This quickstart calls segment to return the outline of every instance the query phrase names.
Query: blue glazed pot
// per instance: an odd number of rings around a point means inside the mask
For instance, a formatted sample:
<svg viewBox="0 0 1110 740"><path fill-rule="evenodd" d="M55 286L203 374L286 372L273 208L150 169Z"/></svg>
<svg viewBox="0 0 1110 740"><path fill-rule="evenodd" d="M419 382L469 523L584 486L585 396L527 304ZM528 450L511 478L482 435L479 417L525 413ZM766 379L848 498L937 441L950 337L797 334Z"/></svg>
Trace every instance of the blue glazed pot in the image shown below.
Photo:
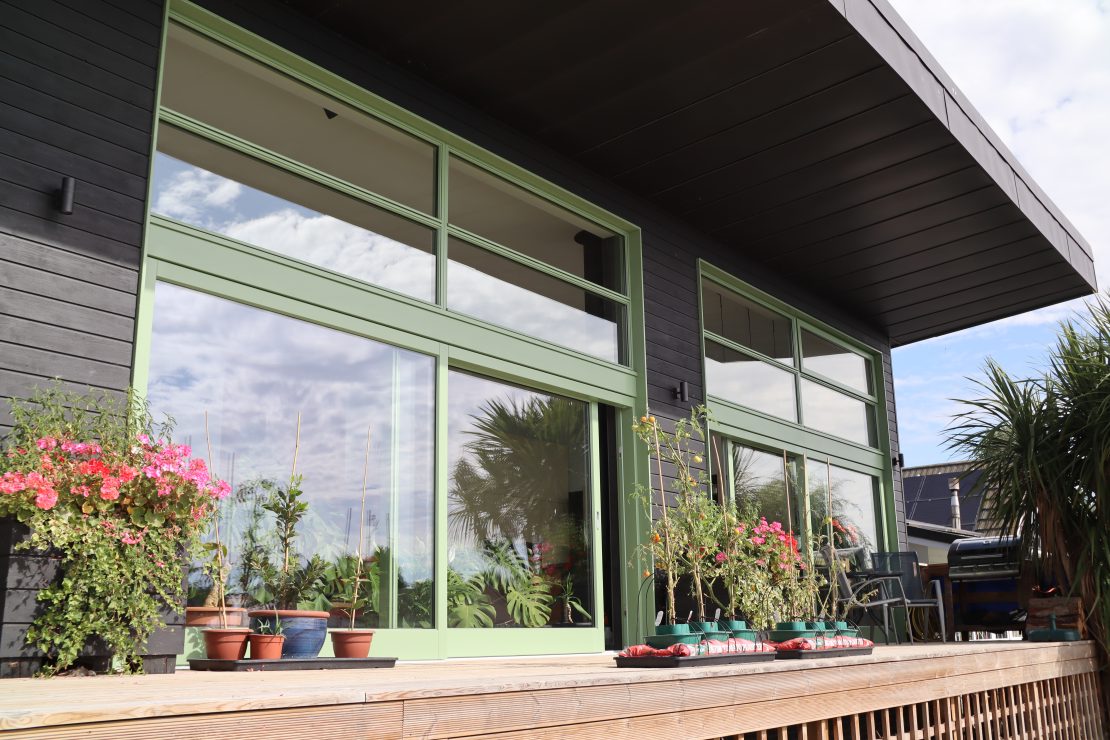
<svg viewBox="0 0 1110 740"><path fill-rule="evenodd" d="M329 612L297 610L254 610L249 613L252 630L257 631L264 625L269 625L269 630L274 631L274 623L280 624L280 633L286 637L282 650L282 658L316 658L324 644L327 634L327 621L330 616Z"/></svg>

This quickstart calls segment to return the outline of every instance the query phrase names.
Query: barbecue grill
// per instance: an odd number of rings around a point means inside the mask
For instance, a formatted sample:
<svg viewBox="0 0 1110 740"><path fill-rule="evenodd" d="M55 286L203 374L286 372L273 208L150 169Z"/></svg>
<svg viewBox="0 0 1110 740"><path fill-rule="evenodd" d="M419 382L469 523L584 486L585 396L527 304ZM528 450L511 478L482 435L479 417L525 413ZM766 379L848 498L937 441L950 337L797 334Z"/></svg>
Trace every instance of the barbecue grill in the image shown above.
<svg viewBox="0 0 1110 740"><path fill-rule="evenodd" d="M1008 536L961 539L952 543L948 552L948 575L952 589L953 629L959 632L980 631L1000 633L1023 628L1029 588L1023 577L1019 537Z"/></svg>

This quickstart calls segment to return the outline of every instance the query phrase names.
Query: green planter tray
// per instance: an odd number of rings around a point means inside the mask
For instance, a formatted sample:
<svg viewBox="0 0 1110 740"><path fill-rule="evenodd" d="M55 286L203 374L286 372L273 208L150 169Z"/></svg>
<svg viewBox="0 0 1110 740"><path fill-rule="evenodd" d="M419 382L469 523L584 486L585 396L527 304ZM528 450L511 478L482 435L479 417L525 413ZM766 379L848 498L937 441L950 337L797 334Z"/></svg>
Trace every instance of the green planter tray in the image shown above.
<svg viewBox="0 0 1110 740"><path fill-rule="evenodd" d="M700 666L767 662L775 659L775 652L755 652L751 653L736 653L720 655L642 657L625 657L617 656L615 659L617 668L663 668L696 667Z"/></svg>
<svg viewBox="0 0 1110 740"><path fill-rule="evenodd" d="M778 659L815 659L841 657L871 655L873 647L864 647L862 648L843 648L812 650L778 650L776 654Z"/></svg>
<svg viewBox="0 0 1110 740"><path fill-rule="evenodd" d="M398 659L394 657L370 657L368 658L316 658L257 660L233 660L189 659L190 670L234 672L303 670L365 669L372 668L392 668Z"/></svg>

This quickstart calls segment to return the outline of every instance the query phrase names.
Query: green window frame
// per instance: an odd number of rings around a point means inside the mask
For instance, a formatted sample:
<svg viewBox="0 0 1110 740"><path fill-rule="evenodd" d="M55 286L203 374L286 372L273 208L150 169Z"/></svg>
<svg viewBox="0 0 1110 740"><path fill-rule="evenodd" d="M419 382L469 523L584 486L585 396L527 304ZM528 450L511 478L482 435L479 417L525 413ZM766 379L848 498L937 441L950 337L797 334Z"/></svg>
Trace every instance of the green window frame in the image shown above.
<svg viewBox="0 0 1110 740"><path fill-rule="evenodd" d="M633 411L646 405L646 394L640 230L632 224L186 0L171 0L167 7L162 44L173 22L437 147L437 215L425 214L160 106L157 123L171 125L436 230L436 301L424 302L315 265L147 212L132 384L139 394L147 391L155 286L162 281L431 355L436 358L435 628L431 630L383 629L374 642L386 653L409 658L600 651L604 645L601 541L599 403L618 409L618 448L628 449ZM448 538L447 379L449 369L460 369L590 403L592 556L594 625L578 629L449 630L445 599ZM610 362L448 310L446 304L447 244L452 237L463 240L625 307L623 364ZM622 291L611 290L448 224L447 173L451 156L463 160L623 238ZM610 513L619 525L622 556L628 562L618 604L634 602L640 564L633 555L643 523L635 505ZM646 457L617 452L620 490L630 489L645 473ZM609 616L634 632L635 608Z"/></svg>
<svg viewBox="0 0 1110 740"><path fill-rule="evenodd" d="M797 422L764 413L715 395L707 380L706 403L711 414L710 431L724 438L726 448L720 451L721 460L731 460L731 445L737 444L779 454L785 452L802 460L800 490L808 497L808 484L805 475L808 460L874 476L878 482L875 502L877 547L884 550L894 549L897 542L897 525L894 517L893 476L885 400L883 393L882 358L879 352L849 337L705 261L699 262L699 315L702 329L703 377L707 378L705 364L705 343L710 341L793 375ZM782 362L706 329L701 287L706 280L787 319L792 331L792 365ZM875 446L865 445L805 426L802 405L801 383L809 381L866 404L874 424ZM803 330L869 361L869 394L804 368L800 335ZM735 496L731 462L724 471L728 495ZM810 537L807 518L805 537ZM805 509L811 510L807 499Z"/></svg>

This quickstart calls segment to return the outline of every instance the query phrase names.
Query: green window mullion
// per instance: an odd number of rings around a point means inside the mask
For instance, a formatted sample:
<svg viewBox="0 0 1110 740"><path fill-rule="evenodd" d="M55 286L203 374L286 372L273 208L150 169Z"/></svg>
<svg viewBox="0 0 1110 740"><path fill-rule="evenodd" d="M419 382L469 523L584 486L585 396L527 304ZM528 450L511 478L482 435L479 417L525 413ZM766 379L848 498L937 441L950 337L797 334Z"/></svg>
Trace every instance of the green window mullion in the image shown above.
<svg viewBox="0 0 1110 740"><path fill-rule="evenodd" d="M801 339L799 327L799 323L796 317L791 317L791 321L794 359L794 366L793 370L794 374L796 410L798 424L804 427L805 421L804 417L801 380L799 369L802 363L802 356Z"/></svg>
<svg viewBox="0 0 1110 740"><path fill-rule="evenodd" d="M435 401L435 468L434 543L434 626L439 646L437 653L438 657L446 657L448 652L447 635L448 618L447 605L447 589L449 546L449 506L447 493L450 483L447 410L448 398L449 362L447 347L441 346L437 359Z"/></svg>
<svg viewBox="0 0 1110 740"><path fill-rule="evenodd" d="M439 217L437 223L436 252L437 256L436 265L436 305L445 308L447 301L447 284L448 248L449 236L447 226L449 193L449 152L446 146L439 145L437 149L436 167L437 187L436 209Z"/></svg>
<svg viewBox="0 0 1110 740"><path fill-rule="evenodd" d="M303 164L278 153L242 139L185 115L163 107L159 113L160 122L174 126L298 176L427 226L438 227L441 221L431 216Z"/></svg>
<svg viewBox="0 0 1110 740"><path fill-rule="evenodd" d="M703 330L704 338L714 342L736 352L773 366L777 368L797 375L796 369L777 360L769 357L757 351L708 330ZM703 345L703 357L704 355L704 343Z"/></svg>
<svg viewBox="0 0 1110 740"><path fill-rule="evenodd" d="M874 395L862 394L860 392L839 384L829 379L822 375L810 372L801 372L800 376L805 379L828 388L841 394L868 404L874 404L878 401Z"/></svg>
<svg viewBox="0 0 1110 740"><path fill-rule="evenodd" d="M449 224L447 230L450 236L455 237L560 280L574 285L579 288L591 293L626 306L631 302L627 296L582 278L479 236L471 232Z"/></svg>
<svg viewBox="0 0 1110 740"><path fill-rule="evenodd" d="M600 501L601 483L601 470L600 457L601 443L599 423L599 404L595 401L590 401L588 408L589 417L590 491L589 507L590 515L590 538L592 586L593 624L596 630L605 624L603 610L604 604L603 581L602 540L603 534L602 529Z"/></svg>

